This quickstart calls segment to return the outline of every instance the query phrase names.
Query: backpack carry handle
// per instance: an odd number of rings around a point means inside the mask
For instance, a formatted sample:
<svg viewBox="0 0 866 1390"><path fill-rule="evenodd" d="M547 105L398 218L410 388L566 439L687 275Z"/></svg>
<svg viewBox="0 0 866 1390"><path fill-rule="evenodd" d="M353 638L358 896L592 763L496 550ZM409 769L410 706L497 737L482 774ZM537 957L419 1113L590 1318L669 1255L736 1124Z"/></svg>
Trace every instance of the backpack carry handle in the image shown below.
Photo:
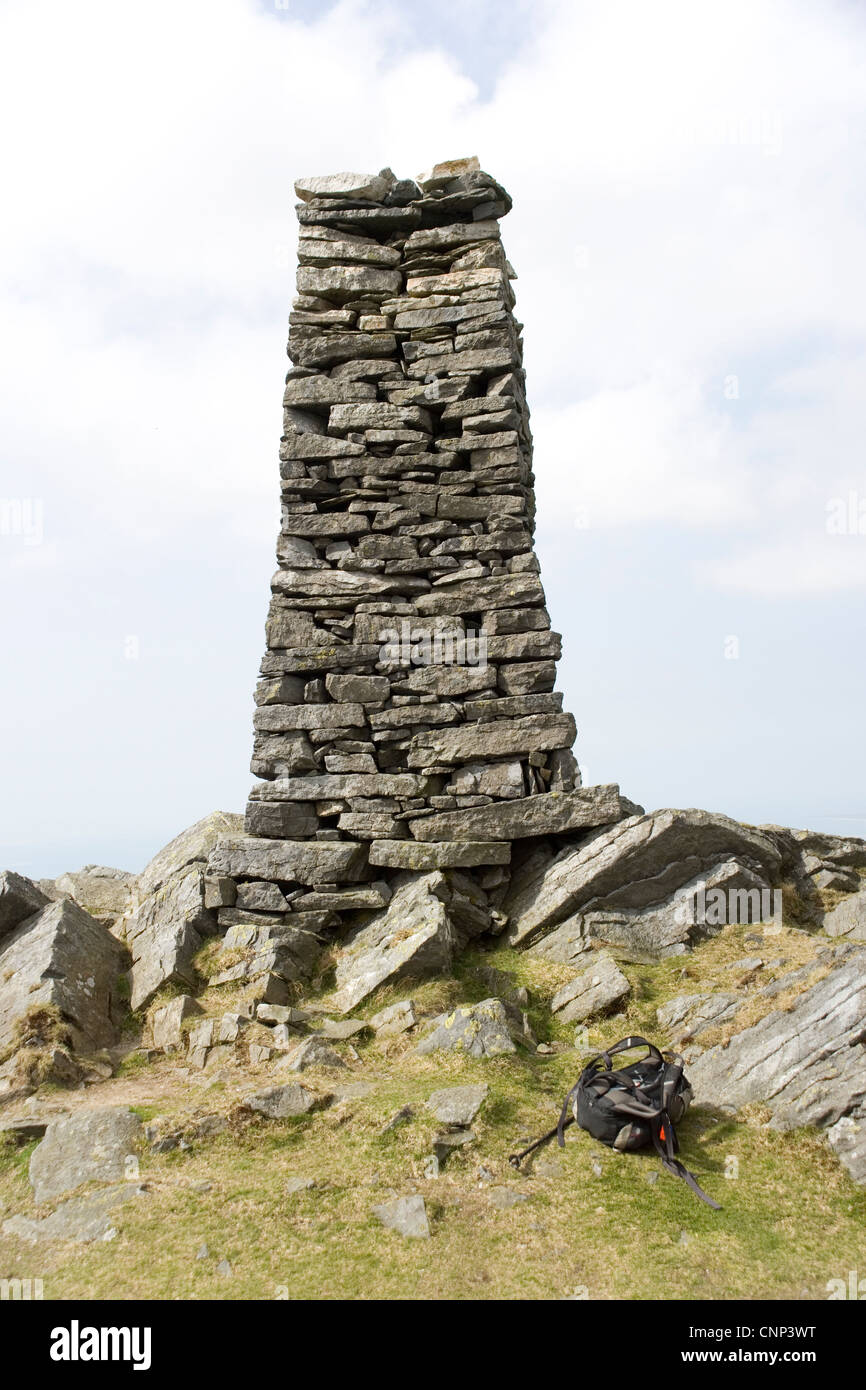
<svg viewBox="0 0 866 1390"><path fill-rule="evenodd" d="M644 1047L648 1049L649 1057L659 1063L664 1061L661 1051L652 1043L644 1037L637 1035L632 1035L621 1040L609 1048L597 1054L591 1061L595 1062L599 1057L605 1061L607 1070L612 1070L610 1059L617 1054L631 1050L636 1047Z"/></svg>

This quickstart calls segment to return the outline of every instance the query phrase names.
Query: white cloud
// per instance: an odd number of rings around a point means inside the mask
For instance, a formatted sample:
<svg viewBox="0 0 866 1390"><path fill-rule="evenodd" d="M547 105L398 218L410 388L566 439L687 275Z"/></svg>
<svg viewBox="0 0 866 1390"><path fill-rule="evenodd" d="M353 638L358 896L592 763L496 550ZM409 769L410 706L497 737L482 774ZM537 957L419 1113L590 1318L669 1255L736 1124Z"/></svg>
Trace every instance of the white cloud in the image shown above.
<svg viewBox="0 0 866 1390"><path fill-rule="evenodd" d="M713 567L707 576L721 588L733 591L743 591L766 598L798 598L817 595L831 595L846 590L866 588L866 535L844 536L785 540L748 549Z"/></svg>
<svg viewBox="0 0 866 1390"><path fill-rule="evenodd" d="M734 454L730 421L707 406L696 383L657 371L651 378L623 388L597 391L578 403L557 409L551 408L534 413L536 467L543 477L542 511L551 526L602 527L646 525L670 522L683 526L720 526L750 517L752 507L748 474Z"/></svg>

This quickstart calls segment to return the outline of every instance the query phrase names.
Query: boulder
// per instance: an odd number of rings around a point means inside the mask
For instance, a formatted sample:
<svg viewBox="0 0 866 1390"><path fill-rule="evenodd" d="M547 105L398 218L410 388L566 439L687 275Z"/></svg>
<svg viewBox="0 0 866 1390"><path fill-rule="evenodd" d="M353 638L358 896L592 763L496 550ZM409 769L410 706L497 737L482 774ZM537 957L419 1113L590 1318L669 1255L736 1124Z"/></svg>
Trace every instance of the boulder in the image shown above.
<svg viewBox="0 0 866 1390"><path fill-rule="evenodd" d="M720 931L729 919L758 923L765 913L767 920L772 918L774 900L767 875L731 858L690 880L663 903L644 908L608 910L590 908L570 921L579 921L587 938L613 945L634 960L653 961L684 953L699 941Z"/></svg>
<svg viewBox="0 0 866 1390"><path fill-rule="evenodd" d="M204 865L221 835L240 833L244 818L238 814L215 812L205 817L178 835L156 854L139 876L138 883L139 898L143 898L157 891L172 878L180 874L193 865Z"/></svg>
<svg viewBox="0 0 866 1390"><path fill-rule="evenodd" d="M260 1114L269 1119L284 1119L308 1114L326 1104L330 1096L317 1093L298 1083L287 1084L244 1096L242 1104L244 1108Z"/></svg>
<svg viewBox="0 0 866 1390"><path fill-rule="evenodd" d="M866 1096L866 1047L863 1042L863 1021L866 1016L866 950L846 943L814 962L811 972L831 966L812 986L804 983L802 971L792 973L787 981L795 986L806 985L786 1011L772 1010L752 1026L734 1034L725 1046L711 1047L689 1063L689 1076L697 1103L738 1108L759 1101L772 1112L771 1126L785 1130L802 1125L830 1125L862 1105ZM786 983L784 976L776 991Z"/></svg>
<svg viewBox="0 0 866 1390"><path fill-rule="evenodd" d="M370 1021L378 1037L396 1036L410 1030L417 1022L413 1000L403 1000L389 1006L375 1015Z"/></svg>
<svg viewBox="0 0 866 1390"><path fill-rule="evenodd" d="M233 1043L239 1040L251 1021L248 1015L227 1010L222 1016L220 1020L218 1037L220 1044L226 1044Z"/></svg>
<svg viewBox="0 0 866 1390"><path fill-rule="evenodd" d="M449 1052L462 1052L472 1057L479 1058L516 1052L515 1039L524 1040L522 1018L518 1010L497 998L490 998L475 1004L460 1006L449 1014L442 1014L433 1020L431 1029L414 1050L422 1056L438 1050Z"/></svg>
<svg viewBox="0 0 866 1390"><path fill-rule="evenodd" d="M608 952L600 951L594 954L591 963L575 977L557 991L551 1002L551 1009L563 1023L579 1022L605 1012L614 1004L628 997L630 990L629 982Z"/></svg>
<svg viewBox="0 0 866 1390"><path fill-rule="evenodd" d="M528 953L544 959L564 964L572 964L592 948L588 930L584 916L579 913L565 921L545 936L538 938L528 949Z"/></svg>
<svg viewBox="0 0 866 1390"><path fill-rule="evenodd" d="M93 1110L86 1110L52 1121L48 1126L44 1137L31 1155L29 1175L36 1202L41 1203L63 1196L88 1181L114 1182L127 1176L138 1164L132 1165L127 1160L134 1158L141 1135L141 1121L125 1107L106 1107Z"/></svg>
<svg viewBox="0 0 866 1390"><path fill-rule="evenodd" d="M817 866L808 870L813 883L818 889L842 893L848 893L855 892L860 886L861 881L859 876L854 870L842 869L830 864L819 863Z"/></svg>
<svg viewBox="0 0 866 1390"><path fill-rule="evenodd" d="M32 1013L48 1006L56 1010L76 1049L89 1052L116 1042L123 1008L119 989L120 977L127 955L110 933L69 898L48 904L25 919L0 941L0 1048L16 1040L17 1027Z"/></svg>
<svg viewBox="0 0 866 1390"><path fill-rule="evenodd" d="M364 1020L356 1019L338 1019L323 1018L311 1025L319 1036L334 1041L346 1041L363 1034L368 1035L374 1031L371 1025Z"/></svg>
<svg viewBox="0 0 866 1390"><path fill-rule="evenodd" d="M268 918L251 914L248 920L232 925L223 937L223 948L230 959L240 953L242 959L234 961L210 979L211 986L260 980L268 977L273 980L292 981L309 978L322 950L322 942L315 931L306 930L302 923L309 914L295 914L297 926L290 915L284 918Z"/></svg>
<svg viewBox="0 0 866 1390"><path fill-rule="evenodd" d="M38 1114L30 1114L0 1121L0 1137L10 1137L18 1146L44 1136L49 1119Z"/></svg>
<svg viewBox="0 0 866 1390"><path fill-rule="evenodd" d="M279 1067L283 1071L300 1072L317 1067L332 1069L344 1068L346 1064L335 1050L329 1046L326 1040L317 1036L312 1036L305 1039L291 1050L281 1062Z"/></svg>
<svg viewBox="0 0 866 1390"><path fill-rule="evenodd" d="M402 876L395 881L393 895L387 907L369 922L351 932L342 945L336 968L337 991L333 1000L334 1007L341 1013L348 1013L384 983L410 977L419 978L449 970L457 943L457 930L446 905L452 893L442 873L435 872L418 876Z"/></svg>
<svg viewBox="0 0 866 1390"><path fill-rule="evenodd" d="M832 862L838 866L848 868L866 868L866 840L855 837L843 837L806 830L786 830L782 833L792 840L801 854L811 854L824 861ZM775 830L777 827L760 827L769 831Z"/></svg>
<svg viewBox="0 0 866 1390"><path fill-rule="evenodd" d="M827 1137L830 1145L855 1183L866 1184L866 1107L860 1105L848 1115L842 1117L828 1130Z"/></svg>
<svg viewBox="0 0 866 1390"><path fill-rule="evenodd" d="M302 1027L312 1016L308 1011L287 1006L264 1003L259 1003L255 1011L256 1020L265 1024L280 1024L295 1027Z"/></svg>
<svg viewBox="0 0 866 1390"><path fill-rule="evenodd" d="M507 938L510 945L527 943L567 920L581 909L622 915L633 924L637 917L657 915L663 905L686 916L691 887L723 863L734 861L766 883L779 881L782 853L770 837L721 815L697 810L662 810L646 815L633 815L608 828L591 831L575 847L566 847L549 862L541 860L532 876L523 876L518 888L502 904L510 919ZM663 951L681 945L662 933ZM701 929L683 922L686 937ZM649 942L659 933L650 931Z"/></svg>
<svg viewBox="0 0 866 1390"><path fill-rule="evenodd" d="M205 887L203 867L194 866L168 879L162 886L145 897L126 920L126 940L132 955L131 984L131 1006L136 1010L146 1006L161 987L169 982L190 986L196 985L196 973L191 961L206 937L216 932L217 920L214 912L205 906Z"/></svg>

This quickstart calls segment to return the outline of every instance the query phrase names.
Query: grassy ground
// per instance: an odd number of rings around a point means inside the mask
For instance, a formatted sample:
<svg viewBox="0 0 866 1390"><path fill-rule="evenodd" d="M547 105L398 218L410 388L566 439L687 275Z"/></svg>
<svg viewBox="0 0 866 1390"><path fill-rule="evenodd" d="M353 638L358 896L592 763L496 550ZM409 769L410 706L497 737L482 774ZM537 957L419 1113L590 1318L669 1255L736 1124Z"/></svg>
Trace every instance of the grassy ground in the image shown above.
<svg viewBox="0 0 866 1390"><path fill-rule="evenodd" d="M693 1109L679 1129L684 1159L724 1209L717 1213L704 1206L650 1154L618 1156L572 1128L564 1151L551 1145L521 1174L508 1166L509 1152L554 1124L560 1101L582 1066L573 1029L553 1024L543 1002L572 971L499 948L462 959L456 977L381 993L361 1015L409 994L426 1014L491 993L478 966L502 969L532 992L531 1020L538 1036L558 1050L482 1060L449 1056L415 1057L413 1037L357 1043L358 1060L341 1044L347 1071L306 1073L303 1080L324 1090L363 1080L373 1089L308 1117L283 1122L232 1119L228 1131L164 1155L141 1154L141 1176L148 1190L117 1211L115 1239L89 1246L47 1247L0 1236L0 1277L42 1277L46 1298L397 1299L640 1298L825 1298L827 1281L866 1266L866 1192L853 1186L818 1132L782 1134L766 1129L759 1111L734 1117ZM810 961L822 940L789 928L757 947L744 942L745 929L730 928L690 956L652 966L624 966L634 989L625 1015L602 1023L579 1041L595 1048L633 1030L659 1037L654 1010L673 994L737 987L754 1013L754 988L726 967L748 953L787 963L766 968L769 976ZM145 1120L159 1115L181 1120L216 1111L232 1115L240 1094L272 1083L272 1068L225 1065L215 1073L187 1071L181 1060L167 1058L143 1067L129 1061L115 1078L83 1092L57 1093L50 1099L66 1106L130 1103ZM437 1124L423 1104L433 1089L472 1081L487 1081L491 1093L475 1124L476 1142L451 1156L438 1179L423 1176ZM390 1196L414 1192L425 1196L432 1239L407 1240L380 1225L370 1209ZM6 1213L36 1214L26 1173L30 1151L7 1147L0 1152L0 1204ZM405 1104L414 1115L383 1135L384 1124ZM316 1187L291 1194L286 1184L294 1177L312 1178ZM506 1210L495 1206L502 1189L525 1198Z"/></svg>

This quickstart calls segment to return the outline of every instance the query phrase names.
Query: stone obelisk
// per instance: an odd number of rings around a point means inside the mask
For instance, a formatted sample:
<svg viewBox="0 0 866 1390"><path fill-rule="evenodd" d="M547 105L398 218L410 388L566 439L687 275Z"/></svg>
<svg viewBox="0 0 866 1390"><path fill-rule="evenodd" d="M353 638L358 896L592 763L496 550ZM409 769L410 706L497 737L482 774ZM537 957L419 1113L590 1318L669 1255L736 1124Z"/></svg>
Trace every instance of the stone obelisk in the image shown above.
<svg viewBox="0 0 866 1390"><path fill-rule="evenodd" d="M513 841L565 834L621 819L624 807L614 786L583 790L572 750L576 727L555 689L560 636L552 632L533 544L534 474L520 325L514 315L513 271L503 249L499 222L512 206L507 192L471 158L440 164L415 180L379 175L342 174L298 180L298 293L291 312L280 465L282 512L264 655L256 696L253 774L245 836L224 840L211 863L212 874L230 881L225 922L238 930L255 927L257 912L322 938L339 920L335 914L383 906L399 873L470 869L488 886L507 881Z"/></svg>

